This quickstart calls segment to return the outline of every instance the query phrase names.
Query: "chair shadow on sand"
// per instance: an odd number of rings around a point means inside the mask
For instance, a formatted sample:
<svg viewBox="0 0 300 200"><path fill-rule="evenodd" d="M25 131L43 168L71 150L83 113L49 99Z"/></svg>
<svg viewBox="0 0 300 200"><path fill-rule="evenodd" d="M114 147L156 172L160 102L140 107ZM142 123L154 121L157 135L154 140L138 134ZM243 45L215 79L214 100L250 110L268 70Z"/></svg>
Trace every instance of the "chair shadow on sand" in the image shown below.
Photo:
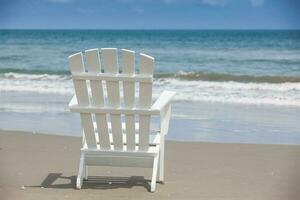
<svg viewBox="0 0 300 200"><path fill-rule="evenodd" d="M120 177L98 176L89 176L87 181L86 179L81 189L106 189L127 188L131 188L135 186L138 186L146 188L149 192L150 189L149 180L147 180L142 176ZM49 173L48 175L43 181L40 185L30 186L26 186L29 187L40 187L46 188L69 189L75 189L76 187L76 176L65 176L64 177L62 173ZM60 180L61 182L61 179L67 180L67 183L54 183Z"/></svg>

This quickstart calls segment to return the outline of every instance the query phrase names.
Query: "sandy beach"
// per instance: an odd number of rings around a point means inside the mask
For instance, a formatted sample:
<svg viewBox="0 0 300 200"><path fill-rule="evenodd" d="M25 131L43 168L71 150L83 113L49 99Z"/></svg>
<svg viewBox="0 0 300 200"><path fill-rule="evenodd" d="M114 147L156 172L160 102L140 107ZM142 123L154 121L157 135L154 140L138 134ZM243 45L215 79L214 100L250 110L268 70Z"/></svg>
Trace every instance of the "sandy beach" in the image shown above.
<svg viewBox="0 0 300 200"><path fill-rule="evenodd" d="M80 138L74 137L34 134L22 132L0 131L0 199L84 199L167 199L264 199L293 200L300 199L300 146L275 145L237 144L191 142L181 142L167 141L166 146L166 183L157 185L157 192L152 194L148 190L148 183L151 173L149 169L122 168L111 168L107 167L89 168L89 180L84 183L82 190L74 190L79 158Z"/></svg>

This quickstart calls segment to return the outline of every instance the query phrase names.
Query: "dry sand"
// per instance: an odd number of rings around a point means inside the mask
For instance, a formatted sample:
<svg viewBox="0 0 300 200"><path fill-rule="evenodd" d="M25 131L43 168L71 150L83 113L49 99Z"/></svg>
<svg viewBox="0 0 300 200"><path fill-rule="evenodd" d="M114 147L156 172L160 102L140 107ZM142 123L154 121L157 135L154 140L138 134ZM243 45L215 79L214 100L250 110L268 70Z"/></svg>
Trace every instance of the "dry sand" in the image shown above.
<svg viewBox="0 0 300 200"><path fill-rule="evenodd" d="M80 138L26 133L0 131L0 199L28 199L32 200L53 199L176 199L223 199L254 200L258 199L267 200L300 200L300 146L270 145L236 144L177 142L168 141L166 145L166 183L157 185L156 193L147 192L151 169L94 167L89 170L89 181L85 182L82 190L74 189L79 159Z"/></svg>

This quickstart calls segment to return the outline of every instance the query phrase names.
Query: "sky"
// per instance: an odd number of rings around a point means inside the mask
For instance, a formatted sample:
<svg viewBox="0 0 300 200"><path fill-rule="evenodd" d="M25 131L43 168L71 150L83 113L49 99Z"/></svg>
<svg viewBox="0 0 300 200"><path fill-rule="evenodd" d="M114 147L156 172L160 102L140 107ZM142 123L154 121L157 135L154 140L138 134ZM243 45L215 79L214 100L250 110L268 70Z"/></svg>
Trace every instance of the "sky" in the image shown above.
<svg viewBox="0 0 300 200"><path fill-rule="evenodd" d="M300 29L300 0L0 0L0 29Z"/></svg>

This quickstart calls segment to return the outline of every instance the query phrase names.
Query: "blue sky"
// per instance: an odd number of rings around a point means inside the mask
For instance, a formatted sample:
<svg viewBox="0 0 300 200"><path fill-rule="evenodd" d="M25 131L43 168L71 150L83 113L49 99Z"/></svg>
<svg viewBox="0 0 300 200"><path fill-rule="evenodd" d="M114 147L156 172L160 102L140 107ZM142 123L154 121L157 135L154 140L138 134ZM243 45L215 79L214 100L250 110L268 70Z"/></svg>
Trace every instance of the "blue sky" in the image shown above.
<svg viewBox="0 0 300 200"><path fill-rule="evenodd" d="M0 0L0 28L37 29L300 29L300 0Z"/></svg>

